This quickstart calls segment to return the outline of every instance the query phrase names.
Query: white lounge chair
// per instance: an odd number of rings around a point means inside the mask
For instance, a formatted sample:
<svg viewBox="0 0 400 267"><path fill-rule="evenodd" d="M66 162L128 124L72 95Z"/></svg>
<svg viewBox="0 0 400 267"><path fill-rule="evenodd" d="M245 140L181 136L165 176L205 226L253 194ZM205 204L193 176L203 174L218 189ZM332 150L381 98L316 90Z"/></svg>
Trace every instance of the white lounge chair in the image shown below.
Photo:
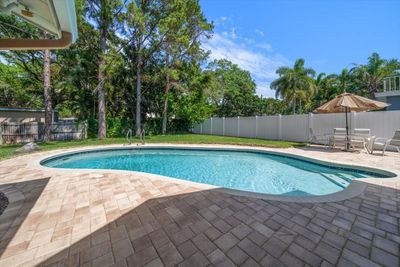
<svg viewBox="0 0 400 267"><path fill-rule="evenodd" d="M366 137L370 137L370 134L371 130L366 128L355 128L354 131L354 135L359 136Z"/></svg>
<svg viewBox="0 0 400 267"><path fill-rule="evenodd" d="M331 140L333 148L335 148L339 143L339 145L342 144L345 148L346 146L346 128L334 128L334 132Z"/></svg>
<svg viewBox="0 0 400 267"><path fill-rule="evenodd" d="M373 144L371 153L378 147L382 147L382 154L383 156L385 152L387 148L387 147L391 147L396 148L399 153L400 151L400 129L399 129L395 131L393 138L389 139L385 138L377 138L374 140L374 144Z"/></svg>
<svg viewBox="0 0 400 267"><path fill-rule="evenodd" d="M354 130L354 134L352 136L351 134L350 142L350 146L354 149L360 147L364 148L367 153L368 153L370 148L368 147L369 145L371 136L370 129L359 128L355 128Z"/></svg>

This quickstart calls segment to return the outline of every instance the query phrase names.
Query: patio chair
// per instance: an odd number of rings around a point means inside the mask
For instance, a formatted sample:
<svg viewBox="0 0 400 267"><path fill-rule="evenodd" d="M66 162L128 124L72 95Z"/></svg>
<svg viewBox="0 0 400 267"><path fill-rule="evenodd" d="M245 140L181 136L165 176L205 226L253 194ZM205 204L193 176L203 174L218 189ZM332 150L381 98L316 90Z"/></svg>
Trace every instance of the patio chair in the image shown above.
<svg viewBox="0 0 400 267"><path fill-rule="evenodd" d="M399 129L395 131L393 138L389 139L385 138L376 138L372 146L371 152L372 154L377 145L378 146L382 147L382 156L383 156L387 148L387 147L391 147L396 148L397 151L400 152L400 129Z"/></svg>
<svg viewBox="0 0 400 267"><path fill-rule="evenodd" d="M309 128L309 133L310 139L309 137L308 143L321 144L322 144L327 147L329 146L329 136L325 135L317 135L314 133L312 128Z"/></svg>
<svg viewBox="0 0 400 267"><path fill-rule="evenodd" d="M342 144L345 148L346 146L346 128L334 128L334 132L332 138L331 136L332 147L335 148L339 143L339 145Z"/></svg>
<svg viewBox="0 0 400 267"><path fill-rule="evenodd" d="M369 152L368 144L371 137L371 133L370 129L359 128L355 128L354 130L354 134L351 136L350 141L350 146L354 149L360 147L364 148L367 153Z"/></svg>

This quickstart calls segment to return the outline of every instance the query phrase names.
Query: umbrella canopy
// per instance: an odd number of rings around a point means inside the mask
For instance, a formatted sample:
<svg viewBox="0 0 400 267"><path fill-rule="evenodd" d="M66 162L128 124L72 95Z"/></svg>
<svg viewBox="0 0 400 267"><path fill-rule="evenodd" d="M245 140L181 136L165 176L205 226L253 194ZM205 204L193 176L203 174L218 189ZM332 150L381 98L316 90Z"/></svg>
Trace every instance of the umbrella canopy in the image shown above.
<svg viewBox="0 0 400 267"><path fill-rule="evenodd" d="M346 150L350 149L349 148L349 130L347 113L350 111L354 111L359 112L385 108L389 104L382 102L373 100L363 97L359 96L349 93L343 93L332 100L326 103L320 107L314 110L315 113L336 113L343 112L345 113L346 127Z"/></svg>
<svg viewBox="0 0 400 267"><path fill-rule="evenodd" d="M349 93L344 93L337 96L337 97L314 110L315 113L336 113L354 111L358 112L362 111L366 111L385 108L389 104L379 101L373 100L363 97Z"/></svg>

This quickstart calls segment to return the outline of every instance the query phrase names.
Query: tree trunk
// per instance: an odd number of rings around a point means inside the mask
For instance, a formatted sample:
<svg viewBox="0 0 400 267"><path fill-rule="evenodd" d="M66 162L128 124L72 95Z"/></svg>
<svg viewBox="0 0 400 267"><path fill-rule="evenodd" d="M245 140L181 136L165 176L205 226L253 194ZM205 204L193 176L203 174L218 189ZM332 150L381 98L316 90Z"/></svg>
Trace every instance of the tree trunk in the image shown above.
<svg viewBox="0 0 400 267"><path fill-rule="evenodd" d="M293 115L297 114L296 113L296 93L294 93L293 96L293 101L292 105Z"/></svg>
<svg viewBox="0 0 400 267"><path fill-rule="evenodd" d="M106 114L105 99L105 95L104 82L101 82L100 78L101 79L105 78L104 77L104 73L99 71L99 75L98 75L100 82L98 88L98 139L102 139L106 138L106 117L105 112Z"/></svg>
<svg viewBox="0 0 400 267"><path fill-rule="evenodd" d="M45 114L44 135L44 141L50 141L51 139L52 118L53 113L51 95L51 74L50 70L51 58L51 54L50 50L46 49L45 51L44 49L44 65L43 69L44 81L44 96ZM47 37L47 34L45 34L45 37Z"/></svg>
<svg viewBox="0 0 400 267"><path fill-rule="evenodd" d="M163 113L162 130L162 134L165 135L167 131L167 125L168 119L167 115L168 111L168 95L170 88L169 75L167 75L167 83L165 89L165 95L164 104Z"/></svg>
<svg viewBox="0 0 400 267"><path fill-rule="evenodd" d="M136 134L138 137L141 133L141 75L142 61L142 57L140 49L138 49L137 61L136 78Z"/></svg>
<svg viewBox="0 0 400 267"><path fill-rule="evenodd" d="M378 87L372 86L368 86L368 89L371 99L374 99L375 97L375 92L379 91L378 90Z"/></svg>
<svg viewBox="0 0 400 267"><path fill-rule="evenodd" d="M105 94L104 81L105 77L104 68L105 63L104 54L106 49L106 45L107 37L105 24L100 27L100 55L98 65L98 94L98 139L102 139L106 138L106 113ZM104 21L103 19L103 23L105 23Z"/></svg>
<svg viewBox="0 0 400 267"><path fill-rule="evenodd" d="M163 114L162 129L162 135L165 135L167 131L168 113L168 95L170 88L170 79L169 74L167 69L166 79L166 83L164 97L165 97L164 102ZM168 69L169 61L169 54L167 51L166 58L166 66Z"/></svg>

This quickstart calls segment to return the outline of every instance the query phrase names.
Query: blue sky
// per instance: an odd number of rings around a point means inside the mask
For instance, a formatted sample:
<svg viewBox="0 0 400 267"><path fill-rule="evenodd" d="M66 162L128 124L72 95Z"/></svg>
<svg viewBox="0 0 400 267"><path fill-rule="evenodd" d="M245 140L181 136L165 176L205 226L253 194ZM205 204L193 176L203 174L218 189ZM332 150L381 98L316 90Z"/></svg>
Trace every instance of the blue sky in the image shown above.
<svg viewBox="0 0 400 267"><path fill-rule="evenodd" d="M351 68L353 63L363 64L373 52L377 52L384 58L400 58L400 0L303 0L199 0L205 16L215 24L214 34L211 39L204 42L204 48L211 51L211 58L226 58L237 64L242 68L250 71L257 84L257 93L266 96L274 96L274 91L269 89L269 85L276 77L275 70L279 67L285 65L292 65L295 60L302 57L306 60L306 66L314 68L317 72L334 73L339 73L342 68Z"/></svg>

